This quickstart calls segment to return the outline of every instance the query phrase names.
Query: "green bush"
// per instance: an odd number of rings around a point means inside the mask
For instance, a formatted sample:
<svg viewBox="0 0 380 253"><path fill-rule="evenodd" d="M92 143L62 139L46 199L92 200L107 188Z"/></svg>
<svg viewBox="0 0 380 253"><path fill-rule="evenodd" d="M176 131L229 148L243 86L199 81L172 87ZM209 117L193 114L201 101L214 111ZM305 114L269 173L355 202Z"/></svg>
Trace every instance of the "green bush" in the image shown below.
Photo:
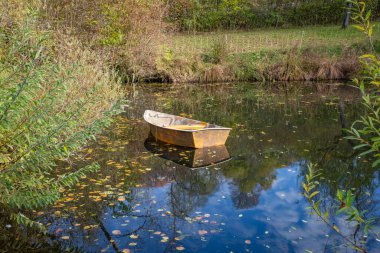
<svg viewBox="0 0 380 253"><path fill-rule="evenodd" d="M56 175L57 162L61 160L70 160L71 155L79 151L81 147L94 137L94 134L110 124L112 115L118 112L119 103L121 96L119 83L115 78L114 73L101 63L97 55L87 50L82 49L80 44L68 37L56 35L59 39L53 40L49 33L37 32L33 21L29 20L19 28L15 27L7 34L0 38L0 48L4 49L0 57L0 210L8 210L16 221L28 226L41 226L27 218L21 211L38 208L54 203L60 196L61 189L77 182L79 177L85 173L97 169L98 164L93 164L70 174Z"/></svg>
<svg viewBox="0 0 380 253"><path fill-rule="evenodd" d="M182 1L168 0L170 10L167 18L167 22L174 23L182 30L195 30L200 31L220 29L241 29L263 27L298 26L312 25L339 24L343 21L343 17L345 12L346 0L311 0L307 1L299 0L276 0L272 1L260 0L255 1L241 0L223 0L219 1L205 0L196 0ZM378 0L367 0L369 8L376 12L378 3Z"/></svg>
<svg viewBox="0 0 380 253"><path fill-rule="evenodd" d="M226 58L228 54L227 47L225 41L221 40L222 41L216 41L211 47L209 51L203 54L202 55L202 60L206 63L210 63L217 64L221 63L226 60Z"/></svg>

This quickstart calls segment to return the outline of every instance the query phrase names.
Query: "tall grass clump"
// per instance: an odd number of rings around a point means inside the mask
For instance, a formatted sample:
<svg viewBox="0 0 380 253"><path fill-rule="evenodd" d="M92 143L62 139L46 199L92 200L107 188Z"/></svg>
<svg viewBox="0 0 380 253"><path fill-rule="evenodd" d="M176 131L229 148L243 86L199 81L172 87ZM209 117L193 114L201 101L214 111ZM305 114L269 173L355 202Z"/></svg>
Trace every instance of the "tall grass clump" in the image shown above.
<svg viewBox="0 0 380 253"><path fill-rule="evenodd" d="M35 20L29 16L21 26L16 26L0 37L0 47L3 51L0 55L0 215L10 214L13 219L24 225L42 227L27 217L27 210L40 208L54 203L60 196L63 189L77 182L80 176L87 172L98 169L98 164L92 164L73 173L56 175L57 162L61 160L69 161L71 156L78 151L101 130L110 124L112 116L119 111L121 96L120 85L113 71L101 61L97 55L88 50L84 49L78 41L65 36L57 35L55 39L49 32L44 32L36 29Z"/></svg>
<svg viewBox="0 0 380 253"><path fill-rule="evenodd" d="M204 62L208 63L219 64L225 62L227 57L229 53L228 51L226 42L223 40L218 40L213 43L208 51L201 55Z"/></svg>
<svg viewBox="0 0 380 253"><path fill-rule="evenodd" d="M47 0L43 8L41 19L42 23L56 31L61 31L75 37L83 43L89 44L93 50L102 55L104 60L108 62L117 68L121 77L126 81L137 81L147 79L156 74L156 67L155 63L157 56L160 52L159 48L165 26L163 19L165 12L165 6L163 0L115 0L111 1L95 0L59 1L51 0Z"/></svg>

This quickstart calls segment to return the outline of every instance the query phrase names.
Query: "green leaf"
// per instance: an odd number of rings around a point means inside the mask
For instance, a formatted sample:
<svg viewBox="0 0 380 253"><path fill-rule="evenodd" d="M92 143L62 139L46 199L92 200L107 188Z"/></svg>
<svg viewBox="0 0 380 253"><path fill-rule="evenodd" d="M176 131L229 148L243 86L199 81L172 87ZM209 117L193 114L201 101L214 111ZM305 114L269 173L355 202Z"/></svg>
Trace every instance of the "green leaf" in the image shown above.
<svg viewBox="0 0 380 253"><path fill-rule="evenodd" d="M361 144L356 146L352 149L356 150L364 147L368 147L370 145L366 144Z"/></svg>
<svg viewBox="0 0 380 253"><path fill-rule="evenodd" d="M367 21L370 19L371 15L371 10L369 10L366 14L364 20Z"/></svg>
<svg viewBox="0 0 380 253"><path fill-rule="evenodd" d="M328 220L329 216L329 214L327 210L324 214L324 219L327 220Z"/></svg>
<svg viewBox="0 0 380 253"><path fill-rule="evenodd" d="M334 223L333 228L336 232L340 232L340 230Z"/></svg>
<svg viewBox="0 0 380 253"><path fill-rule="evenodd" d="M365 28L359 25L352 25L353 27L361 31L365 31Z"/></svg>
<svg viewBox="0 0 380 253"><path fill-rule="evenodd" d="M374 163L373 161L372 167L376 167L380 165L380 159L377 159Z"/></svg>
<svg viewBox="0 0 380 253"><path fill-rule="evenodd" d="M348 209L348 207L344 207L340 208L340 209L336 211L336 215L338 215L342 213L347 211Z"/></svg>
<svg viewBox="0 0 380 253"><path fill-rule="evenodd" d="M376 151L372 149L370 149L366 151L359 154L359 156L365 156L374 152Z"/></svg>
<svg viewBox="0 0 380 253"><path fill-rule="evenodd" d="M311 199L312 198L321 192L317 191L314 191L316 192L311 193L309 198Z"/></svg>

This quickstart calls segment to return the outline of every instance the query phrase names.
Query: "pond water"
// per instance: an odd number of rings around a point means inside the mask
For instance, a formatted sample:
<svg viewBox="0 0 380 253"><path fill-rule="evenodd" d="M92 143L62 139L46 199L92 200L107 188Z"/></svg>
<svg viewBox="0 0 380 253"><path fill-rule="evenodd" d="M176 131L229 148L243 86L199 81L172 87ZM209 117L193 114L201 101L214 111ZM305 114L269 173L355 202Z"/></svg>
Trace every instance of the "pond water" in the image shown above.
<svg viewBox="0 0 380 253"><path fill-rule="evenodd" d="M346 86L325 84L297 85L276 84L272 87L261 88L258 84L239 84L170 86L172 85L148 85L136 87L129 92L125 113L90 146L84 150L74 165L64 166L63 171L72 170L72 166L79 168L96 160L102 168L96 173L83 177L77 186L63 193L63 198L53 207L33 212L34 218L48 226L50 238L34 238L33 240L44 240L56 251L95 252L352 252L339 235L307 210L308 204L303 194L302 183L309 162L317 164L322 174L319 188L322 209L336 212L336 206L331 200L338 189L351 189L357 194L355 204L359 210L367 210L366 217L379 217L380 199L379 174L366 159L358 159L352 150L352 145L343 138L343 129L360 116L361 107L357 98L357 91ZM141 119L145 108L201 120L233 128L225 146L203 150L192 150L154 142L149 137L149 126ZM353 238L355 229L340 216L331 216L332 220L341 232ZM368 252L380 252L380 241L373 237L363 238L361 229L357 234L356 241L365 240Z"/></svg>

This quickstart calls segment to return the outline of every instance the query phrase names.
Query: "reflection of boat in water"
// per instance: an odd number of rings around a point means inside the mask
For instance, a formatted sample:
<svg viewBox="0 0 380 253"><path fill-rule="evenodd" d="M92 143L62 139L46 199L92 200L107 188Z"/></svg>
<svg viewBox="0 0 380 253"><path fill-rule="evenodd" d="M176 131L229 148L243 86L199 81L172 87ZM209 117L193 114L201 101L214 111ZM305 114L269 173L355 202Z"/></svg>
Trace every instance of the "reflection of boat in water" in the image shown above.
<svg viewBox="0 0 380 253"><path fill-rule="evenodd" d="M153 136L151 136L145 141L144 145L147 150L156 155L167 160L169 160L181 165L191 168L200 168L220 164L227 161L231 159L231 158L227 149L225 145L196 149L190 148L177 146L161 142L156 142Z"/></svg>
<svg viewBox="0 0 380 253"><path fill-rule="evenodd" d="M227 128L208 123L163 113L147 110L144 114L144 120L149 123L151 132L155 138L164 142L176 145L195 148L202 148L214 146L224 145L232 128Z"/></svg>

